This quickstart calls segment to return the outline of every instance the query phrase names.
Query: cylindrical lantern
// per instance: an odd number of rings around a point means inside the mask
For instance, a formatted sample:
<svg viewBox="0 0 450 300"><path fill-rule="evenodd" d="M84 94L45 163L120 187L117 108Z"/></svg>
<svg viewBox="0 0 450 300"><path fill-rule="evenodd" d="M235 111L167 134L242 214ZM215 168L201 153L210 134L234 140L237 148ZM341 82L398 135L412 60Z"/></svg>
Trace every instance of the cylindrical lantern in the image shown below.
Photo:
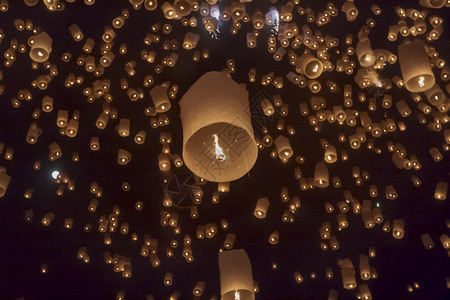
<svg viewBox="0 0 450 300"><path fill-rule="evenodd" d="M376 58L373 52L371 46L370 41L369 39L365 39L359 41L356 47L356 52L360 65L364 67L368 67L372 65L376 62Z"/></svg>
<svg viewBox="0 0 450 300"><path fill-rule="evenodd" d="M219 252L219 265L222 300L233 300L237 299L244 300L254 300L254 286L251 266L249 258L244 249L237 249L239 250L234 250Z"/></svg>
<svg viewBox="0 0 450 300"><path fill-rule="evenodd" d="M279 135L274 141L275 146L279 157L282 159L288 159L293 155L293 151L290 145L289 140L288 138L282 135Z"/></svg>
<svg viewBox="0 0 450 300"><path fill-rule="evenodd" d="M420 5L427 8L440 8L444 6L444 4L448 3L448 1L444 0L421 0L419 1L419 5Z"/></svg>
<svg viewBox="0 0 450 300"><path fill-rule="evenodd" d="M151 97L157 112L162 113L167 111L171 108L171 104L168 95L169 82L166 82L161 85L155 85L150 92Z"/></svg>
<svg viewBox="0 0 450 300"><path fill-rule="evenodd" d="M44 61L48 60L50 54L52 50L52 40L50 36L44 31L30 38L28 42L31 48L29 54L30 58L34 61L40 63L44 62Z"/></svg>
<svg viewBox="0 0 450 300"><path fill-rule="evenodd" d="M352 262L348 259L344 259L346 260L342 260L338 261L339 266L340 264L341 270L341 274L342 278L343 286L346 289L353 289L357 287L355 276L355 271Z"/></svg>
<svg viewBox="0 0 450 300"><path fill-rule="evenodd" d="M435 192L434 195L435 199L440 200L445 200L447 195L448 187L448 183L444 181L440 181L436 186Z"/></svg>
<svg viewBox="0 0 450 300"><path fill-rule="evenodd" d="M398 56L404 82L407 89L411 92L422 92L431 88L435 83L435 78L430 66L430 60L425 50L423 42L417 40L411 43L398 45Z"/></svg>
<svg viewBox="0 0 450 300"><path fill-rule="evenodd" d="M51 212L48 213L42 218L41 223L45 226L49 226L54 219L55 218L55 214Z"/></svg>
<svg viewBox="0 0 450 300"><path fill-rule="evenodd" d="M262 219L266 217L267 210L270 204L270 203L267 197L263 197L258 199L254 212L255 217Z"/></svg>
<svg viewBox="0 0 450 300"><path fill-rule="evenodd" d="M435 245L431 237L428 233L421 235L421 240L426 250L430 250L430 249L434 248Z"/></svg>
<svg viewBox="0 0 450 300"><path fill-rule="evenodd" d="M323 69L323 65L321 61L309 53L306 53L297 58L296 63L297 68L299 68L303 74L304 74L310 79L314 79L319 77L322 73Z"/></svg>
<svg viewBox="0 0 450 300"><path fill-rule="evenodd" d="M5 194L10 182L11 178L12 177L8 176L5 172L0 172L0 197L3 197Z"/></svg>
<svg viewBox="0 0 450 300"><path fill-rule="evenodd" d="M132 153L123 149L119 149L118 154L117 162L121 165L125 165L129 163L130 162L132 157Z"/></svg>
<svg viewBox="0 0 450 300"><path fill-rule="evenodd" d="M394 238L398 239L402 239L404 235L404 220L402 219L397 219L393 221L393 229L392 233Z"/></svg>
<svg viewBox="0 0 450 300"><path fill-rule="evenodd" d="M328 170L324 162L318 162L315 167L314 180L314 184L316 187L323 188L327 187L329 183L329 175Z"/></svg>
<svg viewBox="0 0 450 300"><path fill-rule="evenodd" d="M269 243L273 245L274 245L278 244L279 238L279 232L277 231L273 231L270 236L269 239Z"/></svg>
<svg viewBox="0 0 450 300"><path fill-rule="evenodd" d="M186 93L180 101L181 113L183 128L183 158L186 165L193 173L209 181L220 182L226 182L235 180L241 177L249 171L255 163L258 151L254 137L248 100L248 92L221 72L210 72L203 75Z"/></svg>
<svg viewBox="0 0 450 300"><path fill-rule="evenodd" d="M325 148L324 158L325 162L329 163L333 163L337 161L337 156L336 149L333 145L329 145L329 146Z"/></svg>

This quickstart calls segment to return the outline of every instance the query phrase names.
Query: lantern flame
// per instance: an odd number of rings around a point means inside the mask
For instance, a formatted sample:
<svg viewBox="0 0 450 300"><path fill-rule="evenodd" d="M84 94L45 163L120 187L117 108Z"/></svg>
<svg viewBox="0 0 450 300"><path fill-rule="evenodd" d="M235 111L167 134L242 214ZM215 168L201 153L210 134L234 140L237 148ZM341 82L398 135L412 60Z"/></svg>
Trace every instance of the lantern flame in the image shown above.
<svg viewBox="0 0 450 300"><path fill-rule="evenodd" d="M215 149L216 159L220 162L224 161L226 157L224 153L223 152L222 148L220 147L218 142L218 138L217 134L215 134L213 135L214 139L214 143Z"/></svg>
<svg viewBox="0 0 450 300"><path fill-rule="evenodd" d="M420 87L424 87L425 84L424 83L425 78L421 76L422 77L419 77L418 83Z"/></svg>
<svg viewBox="0 0 450 300"><path fill-rule="evenodd" d="M235 293L235 297L234 300L240 300L240 295L238 291L236 289Z"/></svg>

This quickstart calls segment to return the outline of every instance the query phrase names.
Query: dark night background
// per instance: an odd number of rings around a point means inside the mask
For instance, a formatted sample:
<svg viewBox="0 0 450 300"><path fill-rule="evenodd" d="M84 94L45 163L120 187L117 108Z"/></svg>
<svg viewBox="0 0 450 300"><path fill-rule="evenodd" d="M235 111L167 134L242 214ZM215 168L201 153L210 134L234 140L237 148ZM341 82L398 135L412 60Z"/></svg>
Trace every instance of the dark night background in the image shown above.
<svg viewBox="0 0 450 300"><path fill-rule="evenodd" d="M126 0L98 0L90 7L80 0L67 4L63 12L49 12L41 2L29 8L20 0L9 0L9 11L0 13L0 26L6 35L0 44L1 53L6 52L12 37L25 44L32 32L15 30L14 19L30 19L52 37L54 46L49 61L57 65L59 74L44 91L32 88L30 83L40 74L47 74L47 69L32 70L28 53L16 53L17 59L11 68L1 67L5 92L0 97L0 142L14 149L14 159L10 161L0 158L12 180L5 197L0 200L0 299L113 299L119 290L124 290L127 299L142 299L151 294L157 299L166 299L176 290L181 291L180 299L190 299L196 282L202 279L207 284L202 299L220 295L219 274L217 256L227 231L237 234L234 248L245 248L251 260L254 280L258 281L260 290L255 299L326 299L330 289L338 289L340 299L355 299L355 290L343 290L337 258L350 258L354 265L358 284L368 283L373 299L450 299L445 280L450 274L447 252L439 241L440 234L450 234L445 221L450 218L449 200L439 201L433 197L437 181L449 181L449 155L442 150L443 132L433 132L417 122L418 109L406 89L363 91L370 97L386 92L393 95L393 108L370 112L373 121L379 122L387 116L406 123L405 133L398 130L376 139L375 145L384 151L379 155L366 148L367 143L353 151L347 143L338 143L338 132L353 134L355 128L325 122L319 134L300 113L297 105L308 101L313 94L292 84L284 77L284 89L260 85L261 76L272 71L279 77L294 69L286 57L280 62L274 61L265 44L270 28L265 26L254 49L246 48L246 33L252 30L251 22L244 23L236 37L229 33L230 22L220 22L219 40L212 39L200 23L196 28L182 26L178 20L165 20L159 6L155 11L134 10ZM257 162L248 175L230 184L230 193L222 194L219 205L209 201L217 184L205 184L203 201L199 208L199 219L191 220L187 209L167 209L179 214L182 233L176 237L171 227L160 226L163 192L162 179L190 171L184 166L163 174L158 170L159 132L172 132L171 153L182 153L182 134L178 102L183 94L204 72L224 69L228 58L235 59L237 71L232 76L235 81L247 83L250 99L262 94L272 95L279 94L290 107L286 122L294 127L296 134L289 137L295 155L302 155L307 159L301 168L305 177L313 176L315 163L321 160L324 154L318 139L324 137L339 150L347 149L350 160L329 165L330 176L340 175L343 187L301 191L293 173L298 164L293 157L286 165L269 157L270 149L260 150ZM104 29L126 7L131 14L114 39L115 60L102 77L111 80L112 105L118 108L118 119L109 121L106 130L96 129L95 121L102 110L102 98L89 104L81 92L97 79L75 63L84 42L75 43L68 30L69 24L78 23L85 36L96 40L93 56L100 57L99 46ZM358 28L371 16L377 24L369 35L373 49L384 48L396 54L401 35L395 43L387 40L388 27L398 21L394 5L422 10L417 0L374 1L355 1L360 12L356 22L347 22L340 8L344 1L334 1L340 14L328 24L319 28L312 22L310 27L340 39L339 50L345 50L344 39L348 32L353 33L356 45ZM349 228L337 231L336 211L328 215L323 207L326 200L334 204L343 199L342 191L348 190L361 202L368 198L369 184L377 184L379 195L372 203L379 202L385 220L405 219L405 238L398 240L382 230L382 223L366 230L359 214L347 213ZM144 99L132 103L119 85L120 78L127 78L131 87L140 87L145 74L152 74L157 85L167 80L179 84L180 90L168 114L170 122L169 126L152 129L143 109L153 104L146 87ZM201 34L196 50L209 49L210 58L192 62L192 52L179 48L176 52L180 56L174 68L165 68L162 74L156 74L153 66L139 58L143 48L157 51L157 64L166 53L161 47L164 38L177 39L180 45L187 30ZM353 75L326 71L319 79L322 84L321 95L327 99L327 108L343 103L343 94L331 94L324 85L328 78L342 87L347 83L353 84L354 110L367 111L367 102L360 103L355 96L360 89L353 81ZM138 233L138 241L131 241L131 234L112 233L112 245L104 245L102 233L98 232L98 217L111 214L113 204L120 205L119 223L129 222L131 232ZM388 140L403 143L409 155L415 154L423 167L418 171L397 170L385 145ZM76 138L63 137L56 126L56 117L58 109L81 110L80 127ZM53 113L42 113L37 122L43 132L35 145L29 145L25 139L33 110L41 105L43 95L54 97ZM102 254L106 250L130 257L132 261L132 279L125 279L104 261ZM299 195L302 205L295 214L295 224L281 222L281 215L288 205L280 201L281 186L288 186L290 196ZM219 223L222 218L228 219L229 229L210 239L196 240L194 231L198 224ZM153 269L148 258L139 255L145 233L159 239L158 254L162 265ZM370 265L377 270L378 278L363 282L359 276L359 254L368 254L369 247L375 247L376 257L370 259ZM320 249L319 226L329 221L341 247L336 251ZM66 171L76 182L75 191L66 191L62 197L55 196L57 185L51 177L52 170ZM155 22L172 23L173 31L167 37L160 30L161 42L147 47L142 41ZM91 181L97 181L104 190L96 213L89 212L87 207L93 196L88 192ZM193 236L194 263L186 263L181 255L183 235L187 233ZM440 39L432 43L443 59L449 61L450 46L448 30L444 30ZM268 196L271 202L266 219L255 219L253 212L257 198ZM14 109L10 101L21 88L28 88L34 97L32 101L21 101L21 107ZM120 138L114 130L120 118L131 118L130 138ZM351 171L357 165L370 173L370 181L356 187ZM264 14L272 4L279 8L285 1L273 4L268 1L256 0L247 4L247 13L259 8ZM67 89L63 82L70 72L86 75L84 83ZM64 156L53 162L48 161L48 144L59 142ZM119 147L131 151L134 157L127 166L119 166L116 161ZM401 118L394 105L400 99L406 100L413 112L408 118ZM326 1L303 0L300 5L318 12L326 8ZM397 62L378 72L383 77L402 76ZM444 19L444 29L448 29L449 8L429 9L429 15L437 14ZM419 237L428 232L436 243L434 249L426 251ZM173 238L180 242L173 259L165 257L165 249ZM383 187L393 184L399 195L396 200L385 200ZM137 61L136 75L130 79L122 67L132 59ZM445 156L441 162L435 163L427 151L435 145ZM91 259L88 265L77 259L77 249L86 246ZM40 219L50 210L57 216L49 227L42 226ZM141 130L148 132L144 146L135 144L132 137ZM278 136L277 117L265 120L273 137ZM90 136L100 137L101 150L95 152L89 150ZM279 245L270 245L267 238L274 229L280 232ZM162 284L165 272L174 273L174 283L169 288ZM248 72L251 67L258 69L256 83L248 82ZM294 10L292 15L299 28L308 22ZM33 209L34 219L30 224L23 221L26 209ZM375 2L382 8L382 15L374 16L369 8ZM74 228L68 231L63 226L65 217L74 218ZM120 43L128 43L127 55L118 55L117 50ZM416 189L409 180L414 174L424 182ZM420 283L419 289L409 294L405 286L414 282ZM303 275L304 281L298 285L292 276L296 270ZM444 91L446 83L440 80L440 69L434 68L435 77ZM73 52L70 63L61 62L64 51ZM334 278L328 281L324 275L327 267L333 268ZM27 188L35 189L31 200L23 197ZM122 181L132 184L129 193L121 190ZM72 151L79 151L80 162L72 163ZM134 210L136 200L145 203L142 211ZM33 162L41 160L41 170L33 171ZM48 274L40 274L41 264L48 264ZM90 232L83 232L83 226L90 223L94 226ZM331 49L331 62L337 61L336 49ZM231 1L218 1L221 9ZM310 272L316 272L318 278L310 279ZM255 134L261 137L261 133L255 125ZM272 271L272 263L277 263L278 268Z"/></svg>

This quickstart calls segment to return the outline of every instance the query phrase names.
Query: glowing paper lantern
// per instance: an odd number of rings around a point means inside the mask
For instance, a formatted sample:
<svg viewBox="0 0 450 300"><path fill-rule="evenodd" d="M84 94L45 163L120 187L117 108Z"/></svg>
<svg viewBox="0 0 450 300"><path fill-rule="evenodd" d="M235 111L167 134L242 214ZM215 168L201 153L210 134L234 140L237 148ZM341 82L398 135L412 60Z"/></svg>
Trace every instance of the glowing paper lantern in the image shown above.
<svg viewBox="0 0 450 300"><path fill-rule="evenodd" d="M327 187L329 184L329 173L327 167L324 162L318 162L315 167L314 180L314 184L316 187L323 188Z"/></svg>
<svg viewBox="0 0 450 300"><path fill-rule="evenodd" d="M248 256L243 248L242 249L234 250L219 252L219 264L222 300L233 300L237 299L244 300L254 300L254 288L252 272L250 261Z"/></svg>
<svg viewBox="0 0 450 300"><path fill-rule="evenodd" d="M424 7L431 8L440 8L444 6L444 4L448 1L444 0L420 0L418 4Z"/></svg>
<svg viewBox="0 0 450 300"><path fill-rule="evenodd" d="M255 217L262 219L266 217L267 210L270 204L270 203L267 197L263 197L258 199L254 212Z"/></svg>
<svg viewBox="0 0 450 300"><path fill-rule="evenodd" d="M28 42L31 48L29 54L30 58L34 61L40 63L45 61L48 60L50 54L52 50L52 40L50 36L44 31L34 36L29 39Z"/></svg>
<svg viewBox="0 0 450 300"><path fill-rule="evenodd" d="M226 182L238 179L251 169L257 158L257 146L254 138L248 99L248 92L222 72L210 72L203 75L186 93L182 98L180 102L183 131L183 158L186 165L193 173L209 181L220 182Z"/></svg>
<svg viewBox="0 0 450 300"><path fill-rule="evenodd" d="M435 78L430 66L430 60L425 50L424 45L421 41L415 41L411 43L399 45L398 52L398 56L405 86L410 92L422 92L431 88L435 83Z"/></svg>
<svg viewBox="0 0 450 300"><path fill-rule="evenodd" d="M404 220L402 219L395 219L393 222L393 231L392 233L394 238L398 239L402 239L404 235Z"/></svg>
<svg viewBox="0 0 450 300"><path fill-rule="evenodd" d="M171 104L169 99L168 96L168 90L170 83L165 81L162 85L158 85L153 88L150 92L155 108L158 113L162 113L167 111L171 108Z"/></svg>
<svg viewBox="0 0 450 300"><path fill-rule="evenodd" d="M368 67L372 65L376 62L376 58L372 50L370 41L369 39L365 39L359 41L356 47L356 53L358 57L359 62L361 66Z"/></svg>
<svg viewBox="0 0 450 300"><path fill-rule="evenodd" d="M435 245L431 237L428 233L421 235L421 240L426 250L430 250L430 249L434 248Z"/></svg>
<svg viewBox="0 0 450 300"><path fill-rule="evenodd" d="M9 177L5 172L0 172L0 197L3 197L5 194L11 179L10 175Z"/></svg>
<svg viewBox="0 0 450 300"><path fill-rule="evenodd" d="M279 135L274 141L275 147L277 151L278 156L282 159L288 159L293 155L293 151L290 145L289 140L288 138L282 135Z"/></svg>
<svg viewBox="0 0 450 300"><path fill-rule="evenodd" d="M302 72L304 74L310 79L314 79L319 77L322 73L323 69L323 65L321 61L309 53L307 53L297 58L297 59L295 63L296 65Z"/></svg>
<svg viewBox="0 0 450 300"><path fill-rule="evenodd" d="M343 286L346 289L353 289L357 287L355 276L355 271L354 267L352 263L349 259L345 259L343 260L339 260L338 263L341 269L341 274L342 278Z"/></svg>

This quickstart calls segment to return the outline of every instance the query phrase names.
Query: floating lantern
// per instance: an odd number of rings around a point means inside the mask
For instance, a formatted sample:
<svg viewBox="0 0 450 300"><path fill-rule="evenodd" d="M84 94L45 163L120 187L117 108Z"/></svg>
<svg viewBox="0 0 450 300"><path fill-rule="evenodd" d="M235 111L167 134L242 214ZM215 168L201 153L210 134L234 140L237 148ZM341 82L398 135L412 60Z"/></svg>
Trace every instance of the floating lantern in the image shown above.
<svg viewBox="0 0 450 300"><path fill-rule="evenodd" d="M257 158L257 148L253 133L248 103L248 92L221 72L210 72L203 75L188 91L182 98L180 102L183 128L183 159L187 167L197 175L209 181L222 182L235 180L241 177L251 169Z"/></svg>
<svg viewBox="0 0 450 300"><path fill-rule="evenodd" d="M329 183L329 175L328 170L324 162L318 162L315 167L314 180L314 184L316 187L323 188L327 187Z"/></svg>
<svg viewBox="0 0 450 300"><path fill-rule="evenodd" d="M3 197L5 194L11 180L11 177L6 174L6 172L0 172L0 197Z"/></svg>
<svg viewBox="0 0 450 300"><path fill-rule="evenodd" d="M355 271L352 263L349 259L345 259L343 260L338 260L338 263L341 269L341 273L343 285L344 289L353 289L357 287L355 276Z"/></svg>
<svg viewBox="0 0 450 300"><path fill-rule="evenodd" d="M323 69L323 65L321 61L309 53L306 53L297 58L296 63L297 68L310 79L314 79L319 77L322 73Z"/></svg>
<svg viewBox="0 0 450 300"><path fill-rule="evenodd" d="M412 92L416 92L416 93L425 91L431 88L435 83L435 78L430 66L430 61L424 47L423 41L415 41L411 43L398 45L398 56L404 82L407 89Z"/></svg>
<svg viewBox="0 0 450 300"><path fill-rule="evenodd" d="M52 50L52 40L50 36L44 31L34 36L29 39L28 42L31 48L29 54L30 58L34 61L40 63L44 62L44 61L48 60L49 57Z"/></svg>
<svg viewBox="0 0 450 300"><path fill-rule="evenodd" d="M431 237L428 233L421 235L421 240L426 250L430 250L434 248L435 245Z"/></svg>
<svg viewBox="0 0 450 300"><path fill-rule="evenodd" d="M419 5L420 5L427 8L440 8L444 6L444 4L448 3L448 1L444 0L421 0L419 1Z"/></svg>
<svg viewBox="0 0 450 300"><path fill-rule="evenodd" d="M263 197L258 199L254 212L255 217L262 219L266 217L268 206L269 208L270 203L267 197Z"/></svg>
<svg viewBox="0 0 450 300"><path fill-rule="evenodd" d="M222 300L233 300L237 299L244 300L254 300L254 286L251 266L250 261L244 249L237 249L239 250L234 250L219 252L219 266L220 274L221 292Z"/></svg>
<svg viewBox="0 0 450 300"><path fill-rule="evenodd" d="M364 67L368 67L373 65L376 61L376 58L373 52L371 46L370 41L367 37L366 39L360 40L357 45L356 48L356 52L360 65Z"/></svg>
<svg viewBox="0 0 450 300"><path fill-rule="evenodd" d="M443 181L440 181L436 186L434 195L435 199L440 200L446 200L448 188L448 183Z"/></svg>
<svg viewBox="0 0 450 300"><path fill-rule="evenodd" d="M404 235L404 220L402 219L397 219L393 221L393 231L392 233L394 238L398 239L402 239ZM386 230L384 231L389 231L387 230Z"/></svg>

